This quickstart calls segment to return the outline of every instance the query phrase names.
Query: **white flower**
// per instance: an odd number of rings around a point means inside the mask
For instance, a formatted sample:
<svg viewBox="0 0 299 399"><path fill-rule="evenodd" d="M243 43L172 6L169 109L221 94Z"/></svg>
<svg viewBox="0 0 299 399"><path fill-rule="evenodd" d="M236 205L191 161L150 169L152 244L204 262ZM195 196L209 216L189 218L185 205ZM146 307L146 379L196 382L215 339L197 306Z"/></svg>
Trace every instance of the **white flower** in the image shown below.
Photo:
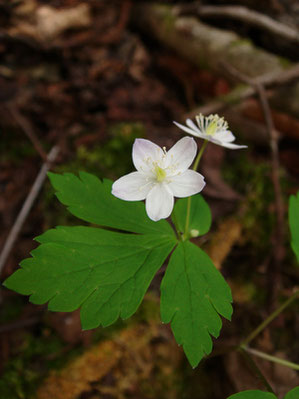
<svg viewBox="0 0 299 399"><path fill-rule="evenodd" d="M194 160L197 150L197 146L193 138L185 137L180 140L167 152L164 146L162 149L157 145L148 140L142 139L136 139L133 146L132 155L134 165L137 171L128 174L115 181L112 187L112 194L121 199L128 201L146 200L146 211L150 219L157 221L161 219L166 218L171 214L174 204L174 197L187 197L195 194L201 191L205 187L204 177L200 174L192 170L188 169Z"/></svg>
<svg viewBox="0 0 299 399"><path fill-rule="evenodd" d="M196 117L197 127L191 119L186 120L187 127L174 121L177 126L186 132L192 135L212 142L227 148L234 149L247 148L247 145L237 145L231 142L235 141L235 137L229 129L227 122L222 118L217 115L209 115L208 117L204 117L201 113Z"/></svg>

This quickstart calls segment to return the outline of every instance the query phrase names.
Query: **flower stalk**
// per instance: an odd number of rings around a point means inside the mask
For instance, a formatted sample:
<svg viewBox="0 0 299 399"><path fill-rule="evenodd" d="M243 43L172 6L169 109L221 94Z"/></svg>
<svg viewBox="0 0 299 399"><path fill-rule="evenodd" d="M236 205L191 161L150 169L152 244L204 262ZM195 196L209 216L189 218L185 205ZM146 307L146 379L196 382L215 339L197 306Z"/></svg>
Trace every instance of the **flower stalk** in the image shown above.
<svg viewBox="0 0 299 399"><path fill-rule="evenodd" d="M241 348L245 351L251 354L264 359L293 369L299 371L299 364L294 363L289 361L266 353L253 348L248 347L243 345Z"/></svg>
<svg viewBox="0 0 299 399"><path fill-rule="evenodd" d="M188 198L187 207L186 217L185 230L183 236L183 241L187 240L189 237L189 222L190 218L191 202L191 197ZM196 171L198 167L199 163L205 149L206 149L208 142L208 140L205 140L201 147L199 152L194 163L193 170Z"/></svg>

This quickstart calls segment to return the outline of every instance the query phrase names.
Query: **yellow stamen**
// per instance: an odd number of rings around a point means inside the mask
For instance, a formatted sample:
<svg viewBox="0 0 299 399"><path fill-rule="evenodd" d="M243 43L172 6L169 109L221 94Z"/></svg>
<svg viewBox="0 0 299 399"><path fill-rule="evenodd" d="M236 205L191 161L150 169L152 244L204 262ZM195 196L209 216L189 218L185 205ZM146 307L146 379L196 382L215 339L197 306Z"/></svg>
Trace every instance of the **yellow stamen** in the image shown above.
<svg viewBox="0 0 299 399"><path fill-rule="evenodd" d="M217 120L214 119L208 126L206 130L206 134L209 135L214 135L217 129Z"/></svg>
<svg viewBox="0 0 299 399"><path fill-rule="evenodd" d="M165 178L166 177L166 173L163 169L156 165L155 168L156 178L158 182L162 182Z"/></svg>

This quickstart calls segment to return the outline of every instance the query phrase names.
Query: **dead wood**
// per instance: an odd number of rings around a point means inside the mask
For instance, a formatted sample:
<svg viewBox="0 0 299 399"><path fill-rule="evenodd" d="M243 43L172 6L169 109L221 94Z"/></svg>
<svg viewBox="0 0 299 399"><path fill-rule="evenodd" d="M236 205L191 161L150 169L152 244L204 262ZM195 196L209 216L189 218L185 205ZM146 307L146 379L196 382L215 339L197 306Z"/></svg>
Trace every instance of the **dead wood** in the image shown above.
<svg viewBox="0 0 299 399"><path fill-rule="evenodd" d="M222 63L230 64L235 69L254 80L263 79L263 85L270 86L271 81L275 84L285 83L288 79L280 78L292 64L278 56L257 47L249 40L242 38L234 32L218 29L201 22L196 18L192 17L178 16L176 8L164 5L150 4L142 4L134 8L133 19L136 25L146 33L152 35L163 44L174 50L181 56L201 68L214 71L224 77L225 71ZM204 110L207 113L219 111L223 105L238 103L256 93L256 88L246 85L237 88L226 96L207 105ZM274 93L273 104L284 110L288 109L295 116L299 116L299 81L287 89L288 95L281 95L280 89ZM292 78L298 77L297 69Z"/></svg>
<svg viewBox="0 0 299 399"><path fill-rule="evenodd" d="M268 73L250 80L256 84L251 86L246 84L239 85L227 94L209 102L202 106L189 111L186 117L192 117L200 113L208 115L209 114L224 111L225 109L240 103L249 98L257 94L257 89L255 85L262 85L266 88L274 88L277 86L281 86L280 91L285 90L282 86L287 85L292 82L298 80L299 76L299 64L296 64L280 72ZM273 101L272 93L267 92L268 97L271 97L269 102L275 102L278 96L276 95ZM225 63L221 63L223 67L223 73L225 74L227 70L225 66L229 64ZM284 97L285 105L284 109L287 107L288 101L287 97ZM295 114L295 116L299 116L299 111ZM231 78L238 78L231 75ZM299 89L299 84L295 86ZM298 97L297 101L299 101L299 94L296 98Z"/></svg>
<svg viewBox="0 0 299 399"><path fill-rule="evenodd" d="M258 27L278 37L294 43L299 43L299 31L266 15L243 6L203 6L194 4L188 9L178 7L177 14L195 13L202 17L227 17L241 21L253 26Z"/></svg>

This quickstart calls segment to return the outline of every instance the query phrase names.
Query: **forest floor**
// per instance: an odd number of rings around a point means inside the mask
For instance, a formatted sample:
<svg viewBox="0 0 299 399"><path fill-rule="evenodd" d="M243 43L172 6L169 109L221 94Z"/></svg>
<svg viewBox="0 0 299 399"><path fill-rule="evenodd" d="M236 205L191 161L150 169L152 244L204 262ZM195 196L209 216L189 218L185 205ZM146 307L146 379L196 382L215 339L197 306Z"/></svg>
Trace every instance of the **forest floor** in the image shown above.
<svg viewBox="0 0 299 399"><path fill-rule="evenodd" d="M247 335L298 287L298 266L291 250L287 219L288 198L299 190L299 113L286 111L280 103L271 104L270 117L278 133L276 163L263 109L254 85L254 94L242 102L242 114L237 124L232 114L240 112L240 108L228 107L226 115L239 144L249 145L247 150L230 151L210 143L203 157L200 170L209 183L203 193L212 210L213 224L211 232L202 239L194 241L206 249L231 286L234 300L234 314L231 322L224 321L220 338L214 342L214 353L194 370L188 364L181 349L176 344L169 328L159 322L159 285L162 275L158 274L136 315L109 328L81 332L79 313L50 313L46 307L29 304L28 299L3 288L0 292L0 397L4 399L73 399L172 398L222 399L242 389L265 389L239 353L233 352L221 353L222 348L238 344ZM114 180L132 170L131 149L135 138L143 137L169 149L182 135L172 121L181 122L196 109L228 95L236 85L228 75L206 66L199 67L137 25L134 1L64 0L13 0L0 2L0 149L0 249L4 245L19 212L51 148L57 145L60 151L50 166L56 173L85 171ZM1 281L10 276L37 245L32 239L52 226L78 223L58 202L50 183L46 180L0 272ZM285 310L259 335L254 344L257 349L299 363L299 324L297 303ZM295 66L299 60L298 47L284 39L271 40L271 35L238 20L222 18L205 19L206 24L228 31L234 31L260 48ZM235 1L299 31L299 8L290 1L271 0L266 11L259 1ZM280 398L299 382L297 371L264 360L254 359ZM187 7L191 2L165 1L165 5ZM277 208L277 181L281 192L281 209ZM226 5L225 1L205 1L206 5Z"/></svg>

